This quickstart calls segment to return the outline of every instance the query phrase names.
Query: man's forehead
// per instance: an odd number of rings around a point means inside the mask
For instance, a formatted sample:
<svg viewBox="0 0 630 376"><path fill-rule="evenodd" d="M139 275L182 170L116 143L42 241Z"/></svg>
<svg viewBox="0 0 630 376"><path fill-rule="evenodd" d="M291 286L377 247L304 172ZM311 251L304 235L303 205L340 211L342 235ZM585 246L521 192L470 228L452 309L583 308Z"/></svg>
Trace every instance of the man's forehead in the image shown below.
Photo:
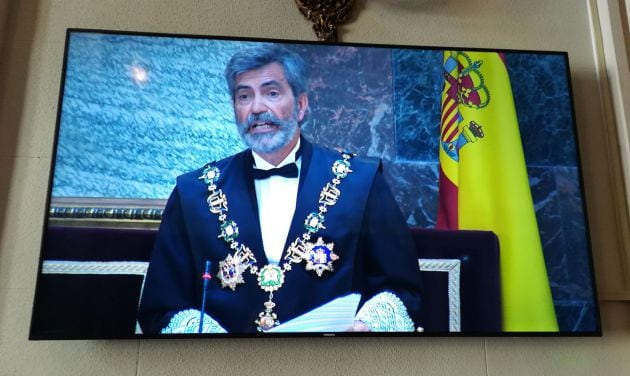
<svg viewBox="0 0 630 376"><path fill-rule="evenodd" d="M267 85L275 83L280 84L287 84L287 81L284 69L282 65L276 62L272 62L261 67L240 73L236 76L235 83L236 88L243 87L258 86Z"/></svg>

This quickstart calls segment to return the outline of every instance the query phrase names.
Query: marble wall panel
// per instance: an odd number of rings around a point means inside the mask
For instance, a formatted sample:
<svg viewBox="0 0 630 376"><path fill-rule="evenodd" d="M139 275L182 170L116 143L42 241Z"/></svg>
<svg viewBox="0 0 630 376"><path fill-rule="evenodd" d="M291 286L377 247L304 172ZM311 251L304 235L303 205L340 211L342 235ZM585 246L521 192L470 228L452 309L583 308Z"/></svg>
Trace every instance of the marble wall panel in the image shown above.
<svg viewBox="0 0 630 376"><path fill-rule="evenodd" d="M559 197L556 186L556 177L552 168L542 167L530 167L528 170L533 202L535 207L537 220L540 232L540 240L544 252L547 269L550 276L550 282L554 298L559 299L564 299L568 296L562 291L562 286L565 286L568 280L566 260L566 240L562 225L563 220L560 215L560 210Z"/></svg>
<svg viewBox="0 0 630 376"><path fill-rule="evenodd" d="M395 103L396 141L397 157L402 160L437 161L437 157L439 142L440 115L440 95L443 83L442 72L442 52L430 50L393 50L394 89Z"/></svg>
<svg viewBox="0 0 630 376"><path fill-rule="evenodd" d="M176 176L213 160L224 158L244 148L233 125L233 113L222 70L235 50L257 43L226 43L218 41L132 36L82 34L71 37L67 74L61 118L54 191L55 196L147 198L167 198ZM312 68L309 120L303 125L304 134L315 142L331 147L339 147L359 154L395 159L392 87L391 54L385 49L362 49L303 44L290 46L304 57Z"/></svg>
<svg viewBox="0 0 630 376"><path fill-rule="evenodd" d="M424 228L431 228L435 227L437 214L438 192L436 183L439 172L437 163L415 162L393 162L384 164L384 175L405 218L410 226L416 226Z"/></svg>
<svg viewBox="0 0 630 376"><path fill-rule="evenodd" d="M311 65L310 104L309 120L303 127L304 134L317 143L330 147L341 148L361 155L374 156L390 160L395 159L393 109L391 55L387 49L367 49L327 46L302 45L295 48Z"/></svg>
<svg viewBox="0 0 630 376"><path fill-rule="evenodd" d="M572 299L570 300L555 300L554 303L559 327L561 331L566 332L584 331L584 332L596 330L597 326L596 321L597 316L596 307L592 300L578 299Z"/></svg>
<svg viewBox="0 0 630 376"><path fill-rule="evenodd" d="M505 56L511 81L525 156L528 165L576 165L577 157L571 101L566 71L566 63L563 55L551 55L508 53Z"/></svg>
<svg viewBox="0 0 630 376"><path fill-rule="evenodd" d="M597 303L594 298L593 287L594 279L591 256L584 217L583 194L577 182L579 177L577 168L571 167L556 167L557 184L560 197L560 208L562 217L568 219L563 222L563 230L566 235L566 246L568 278L569 282L566 288L574 301L583 301L585 314L580 317L580 327L585 330L592 330L596 328L595 309Z"/></svg>
<svg viewBox="0 0 630 376"><path fill-rule="evenodd" d="M591 265L586 238L586 230L583 217L582 195L578 181L578 172L576 167L563 167L546 166L528 168L533 197L550 284L556 308L560 329L564 331L584 330L591 331L596 328L596 314L593 293Z"/></svg>
<svg viewBox="0 0 630 376"><path fill-rule="evenodd" d="M167 198L176 176L206 163L232 154L243 147L233 124L233 115L223 75L225 64L235 50L248 44L225 44L215 41L114 35L76 34L70 40L70 45L59 134L53 195L61 196L144 198Z"/></svg>

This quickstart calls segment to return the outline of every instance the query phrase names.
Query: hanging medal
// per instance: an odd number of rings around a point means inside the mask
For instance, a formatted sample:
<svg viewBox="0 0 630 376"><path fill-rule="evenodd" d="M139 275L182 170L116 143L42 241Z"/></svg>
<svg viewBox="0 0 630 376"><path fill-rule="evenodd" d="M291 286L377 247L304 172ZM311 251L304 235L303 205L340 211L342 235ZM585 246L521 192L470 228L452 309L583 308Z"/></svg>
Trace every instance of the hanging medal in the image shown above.
<svg viewBox="0 0 630 376"><path fill-rule="evenodd" d="M307 261L305 269L308 270L314 270L320 278L325 270L331 272L333 271L333 261L339 260L339 256L333 252L334 243L324 243L322 238L320 236L316 243L306 243Z"/></svg>

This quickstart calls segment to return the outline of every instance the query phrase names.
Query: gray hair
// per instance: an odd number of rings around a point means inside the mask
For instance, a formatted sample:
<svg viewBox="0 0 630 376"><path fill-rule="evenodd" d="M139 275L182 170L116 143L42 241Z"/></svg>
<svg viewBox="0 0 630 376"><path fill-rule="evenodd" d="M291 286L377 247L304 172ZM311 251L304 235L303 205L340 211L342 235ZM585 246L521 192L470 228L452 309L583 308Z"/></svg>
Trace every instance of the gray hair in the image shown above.
<svg viewBox="0 0 630 376"><path fill-rule="evenodd" d="M234 87L237 76L245 72L257 69L269 64L276 62L282 65L287 80L292 90L293 94L296 98L301 94L308 92L308 69L306 64L302 58L296 53L278 45L272 45L267 44L241 50L234 54L228 63L225 72L228 89L233 101L234 99Z"/></svg>

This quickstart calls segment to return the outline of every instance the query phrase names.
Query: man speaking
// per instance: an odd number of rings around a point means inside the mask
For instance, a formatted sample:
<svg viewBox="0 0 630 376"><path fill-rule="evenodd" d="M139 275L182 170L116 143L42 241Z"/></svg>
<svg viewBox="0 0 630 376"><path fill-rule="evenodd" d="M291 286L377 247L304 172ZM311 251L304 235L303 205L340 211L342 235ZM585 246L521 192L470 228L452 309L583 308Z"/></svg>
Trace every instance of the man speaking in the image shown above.
<svg viewBox="0 0 630 376"><path fill-rule="evenodd" d="M177 178L177 184L168 201L152 254L139 309L139 322L144 333L237 333L264 332L338 298L355 293L361 296L354 321L346 331L390 331L397 332L421 330L421 283L415 248L407 226L382 175L380 159L354 157L351 153L334 151L312 144L301 135L300 126L309 108L307 66L299 55L279 46L265 45L240 51L229 60L225 74L234 109L237 129L249 149Z"/></svg>

